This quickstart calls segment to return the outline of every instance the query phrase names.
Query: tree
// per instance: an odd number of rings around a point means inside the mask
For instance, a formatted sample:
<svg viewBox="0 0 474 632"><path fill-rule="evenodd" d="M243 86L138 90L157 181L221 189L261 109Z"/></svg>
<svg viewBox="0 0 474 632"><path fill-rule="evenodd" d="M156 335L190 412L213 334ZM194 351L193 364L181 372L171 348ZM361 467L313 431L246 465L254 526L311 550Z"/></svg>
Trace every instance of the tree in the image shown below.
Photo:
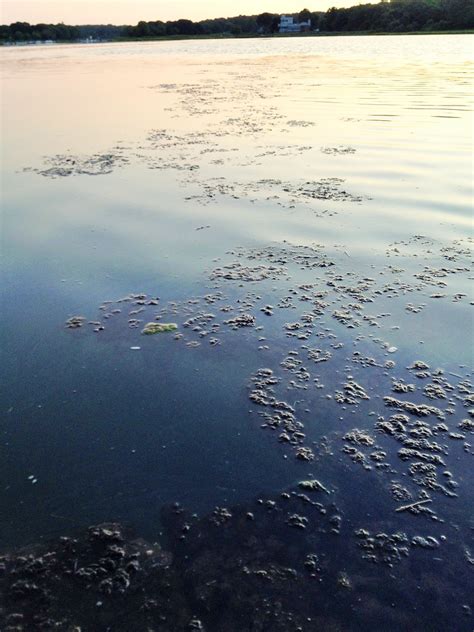
<svg viewBox="0 0 474 632"><path fill-rule="evenodd" d="M448 21L451 28L465 29L474 28L474 5L472 0L443 0L441 6L445 19Z"/></svg>
<svg viewBox="0 0 474 632"><path fill-rule="evenodd" d="M275 15L267 12L265 12L257 16L256 21L257 25L262 31L266 33L273 32Z"/></svg>
<svg viewBox="0 0 474 632"><path fill-rule="evenodd" d="M201 33L202 31L201 27L199 23L194 23L193 21L185 19L181 19L175 22L180 34L187 35L193 35Z"/></svg>
<svg viewBox="0 0 474 632"><path fill-rule="evenodd" d="M146 37L150 35L150 30L149 25L148 23L144 21L140 21L135 28L135 35L139 37Z"/></svg>
<svg viewBox="0 0 474 632"><path fill-rule="evenodd" d="M299 12L298 18L300 22L305 22L311 19L311 12L307 9L306 8Z"/></svg>
<svg viewBox="0 0 474 632"><path fill-rule="evenodd" d="M375 4L361 4L347 8L332 8L325 12L310 12L304 8L296 17L301 21L311 20L312 28L324 31L339 31L406 32L418 30L474 29L474 0L383 0ZM0 41L52 40L57 41L74 41L80 38L109 39L119 39L125 37L134 37L141 38L178 35L185 36L200 34L253 34L257 32L272 33L278 30L280 17L276 14L266 12L256 16L245 16L241 15L230 18L222 18L210 19L199 22L183 19L166 23L159 21L149 22L141 21L135 26L93 25L85 25L78 27L62 24L41 24L31 25L26 22L16 22L9 25L0 25Z"/></svg>
<svg viewBox="0 0 474 632"><path fill-rule="evenodd" d="M155 21L157 22L152 22L148 23L149 25L149 32L151 36L162 36L166 34L166 27L164 23L160 21Z"/></svg>

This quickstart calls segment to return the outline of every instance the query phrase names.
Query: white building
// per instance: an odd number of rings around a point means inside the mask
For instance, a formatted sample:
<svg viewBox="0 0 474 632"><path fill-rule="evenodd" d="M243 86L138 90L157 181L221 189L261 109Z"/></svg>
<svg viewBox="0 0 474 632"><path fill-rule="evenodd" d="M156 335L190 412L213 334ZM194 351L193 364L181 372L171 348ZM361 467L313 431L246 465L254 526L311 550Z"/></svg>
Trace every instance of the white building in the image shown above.
<svg viewBox="0 0 474 632"><path fill-rule="evenodd" d="M288 16L282 15L280 19L279 28L279 33L293 33L305 31L309 31L311 28L311 21L309 18L307 21L297 22L292 16Z"/></svg>

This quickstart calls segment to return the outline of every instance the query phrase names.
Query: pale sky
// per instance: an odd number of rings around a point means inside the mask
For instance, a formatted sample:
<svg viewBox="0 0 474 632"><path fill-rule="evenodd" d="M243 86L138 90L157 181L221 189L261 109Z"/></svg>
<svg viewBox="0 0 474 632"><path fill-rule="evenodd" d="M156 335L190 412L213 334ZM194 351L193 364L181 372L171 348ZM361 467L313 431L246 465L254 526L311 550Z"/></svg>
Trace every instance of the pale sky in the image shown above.
<svg viewBox="0 0 474 632"><path fill-rule="evenodd" d="M272 0L191 0L0 0L0 23L7 24L16 21L55 23L62 22L69 24L96 24L100 23L123 24L135 24L139 21L163 20L164 21L185 18L196 20L215 17L227 17L240 14L251 15L267 11L275 13L296 12L304 8L312 10L325 10L331 6L349 6L358 2L347 0Z"/></svg>

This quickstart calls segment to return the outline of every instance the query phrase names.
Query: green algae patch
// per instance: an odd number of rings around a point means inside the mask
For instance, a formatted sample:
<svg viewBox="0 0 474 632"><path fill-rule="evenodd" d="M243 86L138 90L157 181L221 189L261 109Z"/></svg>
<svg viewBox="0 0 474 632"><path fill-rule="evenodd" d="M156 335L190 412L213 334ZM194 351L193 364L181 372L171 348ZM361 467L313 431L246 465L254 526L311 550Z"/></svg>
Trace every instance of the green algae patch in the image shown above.
<svg viewBox="0 0 474 632"><path fill-rule="evenodd" d="M152 335L156 334L169 332L174 331L178 329L177 323L162 323L150 322L146 324L141 333L145 335Z"/></svg>

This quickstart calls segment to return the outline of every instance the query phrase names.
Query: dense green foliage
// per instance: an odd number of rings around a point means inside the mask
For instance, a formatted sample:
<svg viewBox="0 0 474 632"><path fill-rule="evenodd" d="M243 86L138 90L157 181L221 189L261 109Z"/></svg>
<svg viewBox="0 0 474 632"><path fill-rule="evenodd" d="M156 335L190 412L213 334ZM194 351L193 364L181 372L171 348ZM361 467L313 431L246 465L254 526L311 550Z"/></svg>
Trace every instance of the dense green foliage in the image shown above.
<svg viewBox="0 0 474 632"><path fill-rule="evenodd" d="M4 40L19 41L42 40L63 40L67 41L80 39L80 32L78 27L61 24L54 25L50 24L41 24L31 25L26 22L15 22L8 26L4 25L0 26L0 39Z"/></svg>
<svg viewBox="0 0 474 632"><path fill-rule="evenodd" d="M343 9L330 9L320 17L319 28L323 31L363 31L406 32L428 30L470 29L474 27L474 0L394 0L390 2L382 2L378 4L365 4Z"/></svg>
<svg viewBox="0 0 474 632"><path fill-rule="evenodd" d="M392 0L391 2L383 1L377 4L363 4L347 8L332 8L325 12L314 12L304 9L297 14L289 14L301 20L312 19L312 29L324 32L400 32L474 29L474 0ZM0 41L35 41L39 40L66 41L75 41L88 38L107 40L125 38L148 38L173 36L222 35L250 35L260 33L268 34L278 32L279 14L266 12L256 16L241 16L211 19L195 22L185 19L165 22L159 21L147 22L141 21L135 26L94 25L70 26L63 24L32 24L21 22L0 26Z"/></svg>

